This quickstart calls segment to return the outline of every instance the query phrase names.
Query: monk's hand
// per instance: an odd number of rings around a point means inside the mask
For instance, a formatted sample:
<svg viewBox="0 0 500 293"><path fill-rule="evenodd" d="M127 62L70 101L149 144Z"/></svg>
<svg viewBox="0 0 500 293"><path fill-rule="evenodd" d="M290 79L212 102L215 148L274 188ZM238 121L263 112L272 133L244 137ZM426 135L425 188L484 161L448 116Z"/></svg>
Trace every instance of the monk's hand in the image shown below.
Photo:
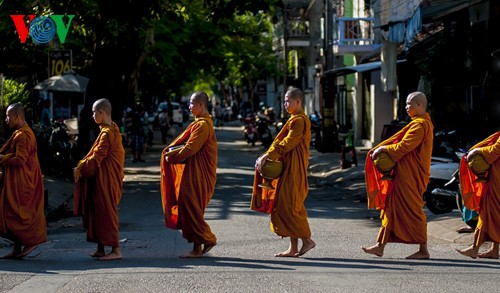
<svg viewBox="0 0 500 293"><path fill-rule="evenodd" d="M371 157L371 159L374 159L383 152L386 151L386 146L381 146L377 148L372 152Z"/></svg>
<svg viewBox="0 0 500 293"><path fill-rule="evenodd" d="M466 161L467 161L474 156L481 153L481 149L479 148L475 148L473 149L466 154Z"/></svg>
<svg viewBox="0 0 500 293"><path fill-rule="evenodd" d="M268 156L267 154L262 154L256 161L255 168L260 172L258 173L262 173L262 167L266 161Z"/></svg>
<svg viewBox="0 0 500 293"><path fill-rule="evenodd" d="M168 156L165 156L165 161L168 163L170 163L169 158Z"/></svg>

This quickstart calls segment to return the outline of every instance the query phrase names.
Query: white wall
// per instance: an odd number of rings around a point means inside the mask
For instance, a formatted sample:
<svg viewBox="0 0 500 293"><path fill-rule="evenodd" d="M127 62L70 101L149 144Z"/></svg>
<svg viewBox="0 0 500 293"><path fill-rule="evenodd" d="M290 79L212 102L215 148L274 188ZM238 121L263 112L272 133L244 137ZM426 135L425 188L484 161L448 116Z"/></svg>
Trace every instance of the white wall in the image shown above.
<svg viewBox="0 0 500 293"><path fill-rule="evenodd" d="M380 71L374 71L372 74L371 80L375 82L370 85L371 115L372 119L371 124L371 135L370 139L373 144L374 145L378 144L381 140L380 140L384 125L389 123L393 120L394 114L394 98L392 92L384 92L380 84Z"/></svg>

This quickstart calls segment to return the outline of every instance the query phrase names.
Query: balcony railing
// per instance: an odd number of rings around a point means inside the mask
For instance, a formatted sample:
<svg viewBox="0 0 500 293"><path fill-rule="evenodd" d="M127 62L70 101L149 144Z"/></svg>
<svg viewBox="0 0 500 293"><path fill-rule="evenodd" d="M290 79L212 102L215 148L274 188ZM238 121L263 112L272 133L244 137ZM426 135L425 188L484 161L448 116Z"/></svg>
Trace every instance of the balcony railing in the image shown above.
<svg viewBox="0 0 500 293"><path fill-rule="evenodd" d="M287 27L287 46L292 47L309 47L310 41L309 22L304 20L295 20L291 19L293 20L288 20Z"/></svg>
<svg viewBox="0 0 500 293"><path fill-rule="evenodd" d="M335 27L333 31L333 45L334 53L341 54L346 54L367 53L379 47L379 45L374 43L374 37L373 28L374 18L337 18L334 23Z"/></svg>

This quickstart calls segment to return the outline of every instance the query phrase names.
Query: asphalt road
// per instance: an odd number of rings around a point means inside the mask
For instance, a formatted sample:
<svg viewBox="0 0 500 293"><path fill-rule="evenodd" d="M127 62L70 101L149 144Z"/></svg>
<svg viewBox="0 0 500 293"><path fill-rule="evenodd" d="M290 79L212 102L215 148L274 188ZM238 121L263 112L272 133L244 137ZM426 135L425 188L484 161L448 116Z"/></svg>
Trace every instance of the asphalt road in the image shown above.
<svg viewBox="0 0 500 293"><path fill-rule="evenodd" d="M49 223L49 241L38 248L25 260L0 260L0 292L391 292L460 292L465 291L498 292L499 260L470 260L456 253L454 248L462 248L471 242L471 234L458 234L453 230L461 225L456 212L442 216L429 215L429 238L430 260L407 260L403 258L417 250L417 245L388 244L383 258L364 254L359 247L374 243L380 223L376 211L366 209L362 178L362 166L340 171L334 155L321 155L313 152L311 160L310 193L306 203L316 247L301 258L275 258L272 254L285 250L290 242L269 232L269 216L251 211L249 207L254 161L263 150L260 146L251 147L242 140L241 127L233 126L218 130L219 152L218 178L216 191L205 216L218 238L218 245L203 259L181 259L177 257L191 249L180 233L164 227L159 190L159 165L161 146L154 146L147 151L145 163L133 164L129 158L126 162L126 174L123 197L120 206L120 233L124 260L104 262L90 258L87 254L95 248L94 244L85 242L85 233L80 226L80 218L68 217ZM5 254L12 248L4 247L0 253Z"/></svg>

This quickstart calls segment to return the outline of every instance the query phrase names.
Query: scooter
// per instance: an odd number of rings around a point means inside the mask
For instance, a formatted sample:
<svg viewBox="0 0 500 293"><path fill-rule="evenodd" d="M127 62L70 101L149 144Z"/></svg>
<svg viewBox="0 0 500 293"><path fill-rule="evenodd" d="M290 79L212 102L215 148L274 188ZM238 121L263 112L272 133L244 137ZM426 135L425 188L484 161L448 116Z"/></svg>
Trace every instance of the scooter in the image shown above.
<svg viewBox="0 0 500 293"><path fill-rule="evenodd" d="M252 116L248 116L241 118L241 120L244 124L244 136L247 141L247 142L252 144L252 146L255 146L256 141L258 141L259 137L258 130L257 132L257 127L255 117L254 115L250 115Z"/></svg>
<svg viewBox="0 0 500 293"><path fill-rule="evenodd" d="M436 157L432 157L431 161L430 180L424 195L424 200L428 209L434 214L442 214L451 212L453 209L457 208L457 204L458 180L455 187L450 180L450 178L454 178L454 174L458 173L460 158L459 156L465 154L465 150L460 150L456 152L456 158Z"/></svg>
<svg viewBox="0 0 500 293"><path fill-rule="evenodd" d="M472 228L475 228L477 225L477 212L468 209L464 206L460 189L459 178L459 169L457 168L453 174L450 180L442 187L433 189L431 193L435 196L438 197L454 198L456 206L462 215L462 219L466 224ZM460 159L465 155L465 150L462 150L455 152L456 156Z"/></svg>
<svg viewBox="0 0 500 293"><path fill-rule="evenodd" d="M268 126L272 124L271 121L268 116L264 114L259 112L257 115L256 120L258 138L266 149L269 148L272 143L273 139L272 133L271 132Z"/></svg>

